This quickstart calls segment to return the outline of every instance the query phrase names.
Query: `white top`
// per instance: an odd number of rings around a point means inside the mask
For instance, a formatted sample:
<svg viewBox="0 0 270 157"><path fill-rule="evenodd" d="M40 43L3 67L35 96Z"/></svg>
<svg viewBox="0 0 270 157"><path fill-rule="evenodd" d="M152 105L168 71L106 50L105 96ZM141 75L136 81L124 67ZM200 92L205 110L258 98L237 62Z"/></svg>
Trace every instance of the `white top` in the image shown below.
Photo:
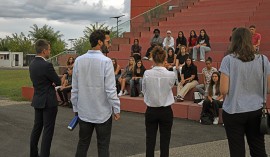
<svg viewBox="0 0 270 157"><path fill-rule="evenodd" d="M163 43L163 47L164 47L168 46L174 48L174 38L172 37L166 37L165 39L164 37Z"/></svg>
<svg viewBox="0 0 270 157"><path fill-rule="evenodd" d="M164 67L160 67L156 66L151 69L145 71L142 82L142 92L144 95L144 101L148 107L159 107L172 105L174 103L174 99L172 89L174 85L175 81L175 76L174 72L170 71L169 71Z"/></svg>
<svg viewBox="0 0 270 157"><path fill-rule="evenodd" d="M73 71L72 80L71 101L73 105L73 111L78 113L79 118L85 122L98 123L103 123L109 119L112 115L112 112L116 113L120 113L120 101L117 96L114 71L113 65L111 59L105 56L98 50L90 50L85 54L78 57L75 61Z"/></svg>

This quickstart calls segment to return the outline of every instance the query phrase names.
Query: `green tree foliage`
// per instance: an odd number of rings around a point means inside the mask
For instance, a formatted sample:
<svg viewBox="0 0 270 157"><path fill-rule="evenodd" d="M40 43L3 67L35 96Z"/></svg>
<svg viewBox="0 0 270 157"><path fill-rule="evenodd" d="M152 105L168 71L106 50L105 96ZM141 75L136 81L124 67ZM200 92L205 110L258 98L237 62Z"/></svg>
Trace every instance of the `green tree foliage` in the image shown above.
<svg viewBox="0 0 270 157"><path fill-rule="evenodd" d="M15 33L10 36L6 36L6 38L2 39L0 39L0 51L6 51L19 52L23 52L25 53L23 54L34 53L33 45L31 40L22 33L20 34Z"/></svg>
<svg viewBox="0 0 270 157"><path fill-rule="evenodd" d="M96 30L100 29L105 30L110 30L110 35L111 39L116 37L117 36L117 32L112 29L112 27L110 28L103 23L104 24L97 25L99 24L90 24L90 26L86 26L83 32L84 34L84 36L74 42L74 47L77 53L82 54L86 52L90 49L91 49L91 46L89 40L90 34Z"/></svg>
<svg viewBox="0 0 270 157"><path fill-rule="evenodd" d="M33 29L30 32L29 30L29 35L31 39L31 40L35 41L39 39L44 39L48 40L51 44L51 52L52 56L53 56L64 51L66 44L66 43L60 38L64 36L61 33L60 35L60 31L53 31L55 30L51 27L47 25L44 25L44 26L40 28L35 24L29 28Z"/></svg>

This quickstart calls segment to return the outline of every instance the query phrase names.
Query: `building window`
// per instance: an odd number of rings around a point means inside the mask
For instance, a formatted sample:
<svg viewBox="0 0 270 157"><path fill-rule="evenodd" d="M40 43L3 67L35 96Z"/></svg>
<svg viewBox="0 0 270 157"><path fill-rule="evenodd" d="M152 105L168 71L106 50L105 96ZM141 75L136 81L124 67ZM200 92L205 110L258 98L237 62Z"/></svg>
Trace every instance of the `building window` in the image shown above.
<svg viewBox="0 0 270 157"><path fill-rule="evenodd" d="M9 54L5 54L4 56L4 60L9 60Z"/></svg>

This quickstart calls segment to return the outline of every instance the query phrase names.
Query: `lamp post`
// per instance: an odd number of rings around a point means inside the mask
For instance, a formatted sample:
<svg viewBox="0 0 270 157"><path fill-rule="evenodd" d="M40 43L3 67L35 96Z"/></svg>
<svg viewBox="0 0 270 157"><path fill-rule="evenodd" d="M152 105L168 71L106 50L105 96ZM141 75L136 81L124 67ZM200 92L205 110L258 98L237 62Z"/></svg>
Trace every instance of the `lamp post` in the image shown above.
<svg viewBox="0 0 270 157"><path fill-rule="evenodd" d="M117 37L119 37L118 27L118 23L122 20L119 20L119 18L124 16L126 15L122 15L118 16L110 17L111 18L115 18L117 21Z"/></svg>
<svg viewBox="0 0 270 157"><path fill-rule="evenodd" d="M68 42L69 40L71 45L70 49L72 49L74 41L74 40L78 40L76 39L68 39Z"/></svg>

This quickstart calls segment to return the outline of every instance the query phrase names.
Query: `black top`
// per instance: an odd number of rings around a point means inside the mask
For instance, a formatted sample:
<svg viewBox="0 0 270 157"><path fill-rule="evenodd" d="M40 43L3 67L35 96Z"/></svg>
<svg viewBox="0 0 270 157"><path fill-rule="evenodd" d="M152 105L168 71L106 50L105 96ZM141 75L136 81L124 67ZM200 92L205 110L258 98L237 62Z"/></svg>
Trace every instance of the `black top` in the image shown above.
<svg viewBox="0 0 270 157"><path fill-rule="evenodd" d="M68 86L71 85L72 85L72 75L67 74L66 77L67 82L68 80Z"/></svg>
<svg viewBox="0 0 270 157"><path fill-rule="evenodd" d="M167 60L168 63L173 63L174 61L174 54L171 56L168 55Z"/></svg>
<svg viewBox="0 0 270 157"><path fill-rule="evenodd" d="M179 64L183 64L188 56L190 55L186 54L182 56L181 54L178 54L176 58L177 59L179 60Z"/></svg>
<svg viewBox="0 0 270 157"><path fill-rule="evenodd" d="M134 77L143 77L145 70L146 70L144 66L141 66L140 71L138 74L137 69L134 70Z"/></svg>
<svg viewBox="0 0 270 157"><path fill-rule="evenodd" d="M131 49L131 53L141 53L141 46L137 45L132 45Z"/></svg>
<svg viewBox="0 0 270 157"><path fill-rule="evenodd" d="M180 45L178 44L183 45L187 46L187 39L185 37L179 38L179 36L176 40L176 46Z"/></svg>
<svg viewBox="0 0 270 157"><path fill-rule="evenodd" d="M207 38L198 38L197 43L197 44L201 44L205 43L207 47L212 47L210 46L209 37L205 37Z"/></svg>
<svg viewBox="0 0 270 157"><path fill-rule="evenodd" d="M189 67L185 65L184 67L183 65L182 72L183 76L184 74L184 79L190 78L192 76L190 75L195 75L195 78L192 80L197 80L198 82L197 67L194 65L190 65L190 67Z"/></svg>
<svg viewBox="0 0 270 157"><path fill-rule="evenodd" d="M31 105L35 108L49 108L58 106L58 103L56 95L55 88L53 85L54 83L57 87L61 85L61 81L58 76L54 69L52 64L44 60L43 58L39 57L35 57L35 58L31 63L29 67L30 77L33 84L34 89L34 93L32 103Z"/></svg>

